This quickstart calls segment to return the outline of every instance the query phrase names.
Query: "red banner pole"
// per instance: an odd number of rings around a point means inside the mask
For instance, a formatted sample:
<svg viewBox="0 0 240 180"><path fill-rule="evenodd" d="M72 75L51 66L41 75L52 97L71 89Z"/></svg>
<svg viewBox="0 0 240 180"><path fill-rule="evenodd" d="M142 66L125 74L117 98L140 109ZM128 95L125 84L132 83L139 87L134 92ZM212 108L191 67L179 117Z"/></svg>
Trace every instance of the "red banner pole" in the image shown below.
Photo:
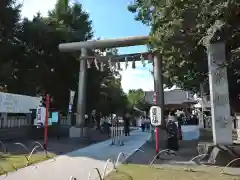
<svg viewBox="0 0 240 180"><path fill-rule="evenodd" d="M49 109L50 97L48 93L46 96L46 113L45 120L44 135L44 149L47 150L47 145L48 131L48 115Z"/></svg>
<svg viewBox="0 0 240 180"><path fill-rule="evenodd" d="M158 154L159 150L159 127L156 126L155 129L155 146L156 154ZM154 95L154 102L157 107L157 95L156 90L155 88Z"/></svg>

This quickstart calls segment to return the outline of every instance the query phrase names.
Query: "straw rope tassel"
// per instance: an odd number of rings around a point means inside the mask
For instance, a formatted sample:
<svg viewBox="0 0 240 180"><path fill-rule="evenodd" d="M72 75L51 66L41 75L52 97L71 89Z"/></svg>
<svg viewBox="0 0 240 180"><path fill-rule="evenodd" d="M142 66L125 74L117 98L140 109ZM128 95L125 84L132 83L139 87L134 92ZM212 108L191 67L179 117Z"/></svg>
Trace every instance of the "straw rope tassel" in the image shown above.
<svg viewBox="0 0 240 180"><path fill-rule="evenodd" d="M135 69L136 68L135 59L133 59L132 64L132 68Z"/></svg>
<svg viewBox="0 0 240 180"><path fill-rule="evenodd" d="M119 60L117 63L117 70L121 70L121 66Z"/></svg>
<svg viewBox="0 0 240 180"><path fill-rule="evenodd" d="M87 62L87 67L88 69L91 68L91 65L93 61L92 59L88 59Z"/></svg>
<svg viewBox="0 0 240 180"><path fill-rule="evenodd" d="M100 64L100 71L103 72L104 70L104 63L102 61Z"/></svg>
<svg viewBox="0 0 240 180"><path fill-rule="evenodd" d="M112 67L112 59L110 57L108 60L108 65L111 70Z"/></svg>
<svg viewBox="0 0 240 180"><path fill-rule="evenodd" d="M143 55L141 53L140 59L142 63L142 64L144 68L146 64L145 63Z"/></svg>
<svg viewBox="0 0 240 180"><path fill-rule="evenodd" d="M99 69L98 61L95 57L94 62L95 66L97 69L98 71Z"/></svg>
<svg viewBox="0 0 240 180"><path fill-rule="evenodd" d="M128 67L128 60L126 56L125 58L125 69L129 68Z"/></svg>

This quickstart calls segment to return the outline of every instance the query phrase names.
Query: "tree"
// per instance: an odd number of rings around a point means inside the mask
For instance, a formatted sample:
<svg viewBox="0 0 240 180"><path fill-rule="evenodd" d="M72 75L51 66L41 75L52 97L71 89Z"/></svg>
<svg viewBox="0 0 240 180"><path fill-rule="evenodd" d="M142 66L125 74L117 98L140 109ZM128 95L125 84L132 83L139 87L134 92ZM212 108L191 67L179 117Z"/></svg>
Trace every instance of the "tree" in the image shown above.
<svg viewBox="0 0 240 180"><path fill-rule="evenodd" d="M0 32L0 47L1 55L0 74L1 90L11 93L16 93L35 96L48 92L54 100L50 107L63 111L67 111L69 99L69 90L78 90L79 65L78 59L81 54L73 53L60 53L58 47L60 43L76 41L84 41L92 38L93 34L91 25L92 23L89 19L89 15L83 9L80 3L76 3L70 6L69 1L63 0L59 0L56 4L55 8L49 12L49 17L42 17L39 13L34 16L33 20L25 19L19 21L20 6L16 5L15 1L5 0L0 3L1 7L0 22L1 27ZM111 68L106 63L104 72L99 71L92 63L92 68L88 69L87 84L87 106L86 110L89 115L93 109L98 109L108 113L112 113L117 110L122 108L125 104L126 100L126 96L123 92L120 83L119 72ZM109 54L117 54L117 49L101 49ZM104 93L109 95L105 101ZM77 97L75 97L75 107L76 105Z"/></svg>
<svg viewBox="0 0 240 180"><path fill-rule="evenodd" d="M65 53L60 53L58 49L58 45L63 42L76 41L81 41L86 40L92 37L91 22L87 13L83 11L80 4L75 4L71 7L67 4L68 11L64 14L64 11L61 17L55 14L58 19L54 17L53 13L48 17L44 19L39 13L34 17L32 21L25 19L21 22L18 22L18 31L16 35L18 40L18 52L8 54L15 54L17 62L15 65L14 78L8 81L8 92L15 93L25 94L34 96L46 92L50 93L54 100L53 107L63 110L66 110L68 106L69 96L69 89L73 90L77 89L79 66L76 55ZM75 32L81 29L81 33ZM54 10L51 12L57 12ZM7 18L7 15L3 16Z"/></svg>
<svg viewBox="0 0 240 180"><path fill-rule="evenodd" d="M16 52L18 45L18 41L16 38L16 34L18 31L18 22L20 18L20 5L17 4L15 0L2 0L4 1L0 1L0 52L0 61L1 59L0 68L0 84L1 90L6 91L7 89L7 85L9 80L14 79L14 67L13 67L16 62Z"/></svg>
<svg viewBox="0 0 240 180"><path fill-rule="evenodd" d="M140 20L145 24L151 26L151 40L150 47L159 49L163 56L164 74L168 79L168 85L170 86L174 84L182 88L192 90L196 92L199 91L199 83L205 83L205 87L208 87L208 74L206 50L205 46L211 41L222 40L226 42L228 65L229 88L231 101L238 99L236 94L239 94L238 88L239 70L239 65L238 61L239 55L239 34L237 30L239 27L238 19L240 14L239 6L240 2L236 0L216 0L218 1L206 0L200 1L194 0L154 1L156 0L146 1L137 0L128 8L131 12L136 13L136 20Z"/></svg>
<svg viewBox="0 0 240 180"><path fill-rule="evenodd" d="M136 114L136 109L137 111L139 110L144 111L146 111L144 112L149 111L150 105L146 103L144 97L145 99L145 95L143 90L142 89L139 89L135 90L129 90L127 97L128 99L129 104L129 108L132 112L132 113Z"/></svg>

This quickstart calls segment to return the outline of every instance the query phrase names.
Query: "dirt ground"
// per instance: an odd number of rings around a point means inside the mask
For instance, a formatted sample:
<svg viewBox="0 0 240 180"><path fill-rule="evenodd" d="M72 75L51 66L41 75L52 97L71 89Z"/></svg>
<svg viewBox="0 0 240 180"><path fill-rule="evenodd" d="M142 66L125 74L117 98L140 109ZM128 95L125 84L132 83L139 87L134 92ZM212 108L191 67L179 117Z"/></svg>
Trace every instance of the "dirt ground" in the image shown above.
<svg viewBox="0 0 240 180"><path fill-rule="evenodd" d="M91 136L87 139L78 139L62 138L58 139L56 138L52 138L48 139L47 147L48 151L49 151L57 155L65 154L66 153L85 147L89 145L109 139L109 135L100 133L100 132L96 130L92 130L89 134ZM29 139L31 140L18 141L20 140L12 141L7 141L3 142L7 149L8 153L15 154L26 154L24 153L29 152L37 145L39 145L35 142L40 142L43 146L43 139L35 140L33 140ZM0 143L0 152L4 151L4 147ZM26 146L28 150L20 145L15 143L21 143ZM41 147L37 150L41 151Z"/></svg>
<svg viewBox="0 0 240 180"><path fill-rule="evenodd" d="M179 143L180 147L178 152L177 150L177 155L179 156L175 156L163 154L160 155L160 159L156 159L154 162L155 165L162 164L166 161L172 161L170 160L179 161L188 161L192 159L194 157L198 155L197 148L197 142L195 141L183 142L185 141L180 141ZM140 149L143 151L139 151L129 158L128 162L130 163L137 164L149 164L152 160L156 154L155 149L155 143L150 142L146 142ZM160 143L160 151L166 148L166 147L164 143Z"/></svg>

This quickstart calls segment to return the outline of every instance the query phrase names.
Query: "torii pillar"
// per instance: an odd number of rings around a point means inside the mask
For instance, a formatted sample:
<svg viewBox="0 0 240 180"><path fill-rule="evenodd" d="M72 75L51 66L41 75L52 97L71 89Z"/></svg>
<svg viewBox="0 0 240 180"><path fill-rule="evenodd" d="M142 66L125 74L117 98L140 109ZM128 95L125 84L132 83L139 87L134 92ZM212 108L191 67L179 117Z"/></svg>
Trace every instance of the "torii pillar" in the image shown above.
<svg viewBox="0 0 240 180"><path fill-rule="evenodd" d="M131 37L115 39L99 40L94 40L78 42L60 44L58 49L62 52L74 52L81 51L80 64L79 80L78 93L77 114L76 121L76 127L72 127L70 130L70 136L73 137L83 137L84 135L84 121L85 109L86 85L87 81L86 83L87 70L86 63L88 55L88 50L90 50L100 48L112 48L123 47L139 45L144 45L148 43L149 36L138 36L134 37ZM156 93L159 100L159 102L163 102L163 89L159 90L159 88L163 87L162 77L161 70L156 70L156 72L160 72L155 74L155 81L159 83L156 84L161 84L161 86L157 88L158 90ZM162 68L159 66L155 67L158 68ZM162 115L163 113L163 108L161 108L162 110ZM160 58L159 61L161 60Z"/></svg>

